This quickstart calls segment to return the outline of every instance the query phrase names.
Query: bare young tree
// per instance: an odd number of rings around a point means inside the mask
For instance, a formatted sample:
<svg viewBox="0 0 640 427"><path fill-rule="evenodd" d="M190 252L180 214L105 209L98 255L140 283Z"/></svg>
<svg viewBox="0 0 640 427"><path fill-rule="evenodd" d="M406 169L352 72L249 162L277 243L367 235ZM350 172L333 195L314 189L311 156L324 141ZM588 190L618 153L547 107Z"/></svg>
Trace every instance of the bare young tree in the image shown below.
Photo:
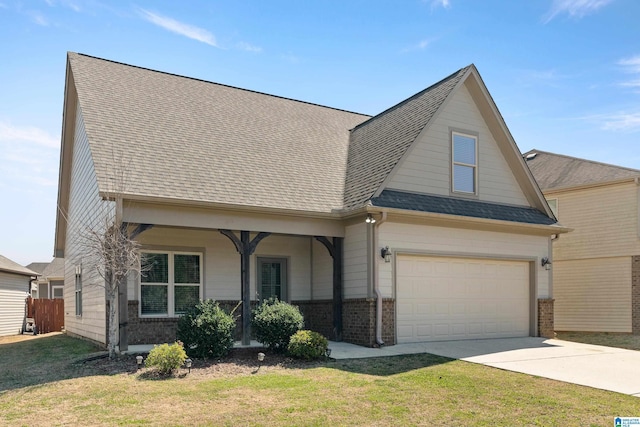
<svg viewBox="0 0 640 427"><path fill-rule="evenodd" d="M90 229L86 231L85 239L87 254L92 261L93 267L104 280L106 297L109 305L108 318L108 347L109 357L114 358L118 337L119 325L116 319L119 291L131 273L140 273L142 262L138 242L131 238L131 234L126 224L117 224L115 219L107 219L104 227L98 230Z"/></svg>

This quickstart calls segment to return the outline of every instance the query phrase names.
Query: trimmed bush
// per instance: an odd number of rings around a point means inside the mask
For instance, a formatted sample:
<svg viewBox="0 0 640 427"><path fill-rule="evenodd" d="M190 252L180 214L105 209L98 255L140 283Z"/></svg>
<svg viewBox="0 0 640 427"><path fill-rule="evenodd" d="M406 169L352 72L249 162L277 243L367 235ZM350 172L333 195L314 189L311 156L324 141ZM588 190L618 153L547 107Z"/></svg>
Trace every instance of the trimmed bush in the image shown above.
<svg viewBox="0 0 640 427"><path fill-rule="evenodd" d="M291 356L303 359L312 360L321 358L326 355L328 344L328 340L320 334L316 332L308 330L300 330L291 336L288 348L288 352Z"/></svg>
<svg viewBox="0 0 640 427"><path fill-rule="evenodd" d="M282 352L286 351L291 336L303 327L304 324L302 315L297 307L277 299L268 299L261 304L253 311L252 322L252 329L255 334L256 340L272 350L278 352Z"/></svg>
<svg viewBox="0 0 640 427"><path fill-rule="evenodd" d="M184 363L187 357L181 342L177 342L171 345L165 344L155 347L150 351L148 356L145 361L145 366L156 368L160 374L165 375L171 374L180 368Z"/></svg>
<svg viewBox="0 0 640 427"><path fill-rule="evenodd" d="M233 347L236 323L233 317L220 308L218 303L209 299L200 302L194 307L188 310L178 321L176 334L178 339L184 343L187 354L191 357L198 358L215 358L227 355Z"/></svg>

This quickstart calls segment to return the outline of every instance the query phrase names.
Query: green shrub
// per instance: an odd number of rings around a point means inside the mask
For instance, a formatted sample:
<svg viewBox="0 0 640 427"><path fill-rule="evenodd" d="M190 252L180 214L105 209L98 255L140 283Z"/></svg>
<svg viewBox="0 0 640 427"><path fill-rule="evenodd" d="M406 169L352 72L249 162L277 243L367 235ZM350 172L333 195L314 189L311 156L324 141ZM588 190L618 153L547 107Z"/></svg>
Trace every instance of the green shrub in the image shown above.
<svg viewBox="0 0 640 427"><path fill-rule="evenodd" d="M187 357L181 342L177 342L171 345L165 344L155 347L150 351L148 356L145 361L145 366L157 368L160 374L167 375L172 373L178 369L183 365Z"/></svg>
<svg viewBox="0 0 640 427"><path fill-rule="evenodd" d="M225 356L233 348L236 323L232 316L219 307L218 303L209 299L200 302L194 307L190 309L179 319L177 327L177 338L183 342L189 357L208 358L215 358Z"/></svg>
<svg viewBox="0 0 640 427"><path fill-rule="evenodd" d="M291 336L288 348L288 352L291 356L304 359L311 360L318 359L326 355L328 344L328 340L323 336L317 332L306 330L300 330Z"/></svg>
<svg viewBox="0 0 640 427"><path fill-rule="evenodd" d="M274 299L268 299L261 304L253 311L252 322L252 329L255 334L256 340L272 350L278 352L282 352L286 351L291 336L303 327L304 324L302 315L297 307L287 303Z"/></svg>

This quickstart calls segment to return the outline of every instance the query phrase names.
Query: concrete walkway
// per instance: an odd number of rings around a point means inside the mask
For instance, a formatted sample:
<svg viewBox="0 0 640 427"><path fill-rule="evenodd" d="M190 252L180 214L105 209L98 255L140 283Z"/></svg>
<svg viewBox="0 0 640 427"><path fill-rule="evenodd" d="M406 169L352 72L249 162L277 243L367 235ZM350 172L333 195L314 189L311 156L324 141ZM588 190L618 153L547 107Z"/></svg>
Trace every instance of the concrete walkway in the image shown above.
<svg viewBox="0 0 640 427"><path fill-rule="evenodd" d="M337 359L364 358L426 353L477 363L502 369L636 396L640 396L640 352L631 350L577 343L552 339L528 337L521 338L455 341L409 344L401 344L379 348L367 348L345 343L330 342L331 357Z"/></svg>

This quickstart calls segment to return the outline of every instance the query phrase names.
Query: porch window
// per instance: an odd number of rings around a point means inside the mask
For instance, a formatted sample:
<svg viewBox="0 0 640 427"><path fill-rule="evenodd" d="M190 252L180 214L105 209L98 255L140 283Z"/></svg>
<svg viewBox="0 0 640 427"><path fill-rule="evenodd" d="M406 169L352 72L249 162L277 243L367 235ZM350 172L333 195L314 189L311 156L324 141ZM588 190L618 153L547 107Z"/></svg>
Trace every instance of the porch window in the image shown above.
<svg viewBox="0 0 640 427"><path fill-rule="evenodd" d="M168 252L149 252L142 253L142 270L140 282L140 298L141 316L177 316L185 313L188 308L195 306L202 296L202 254L198 253Z"/></svg>

